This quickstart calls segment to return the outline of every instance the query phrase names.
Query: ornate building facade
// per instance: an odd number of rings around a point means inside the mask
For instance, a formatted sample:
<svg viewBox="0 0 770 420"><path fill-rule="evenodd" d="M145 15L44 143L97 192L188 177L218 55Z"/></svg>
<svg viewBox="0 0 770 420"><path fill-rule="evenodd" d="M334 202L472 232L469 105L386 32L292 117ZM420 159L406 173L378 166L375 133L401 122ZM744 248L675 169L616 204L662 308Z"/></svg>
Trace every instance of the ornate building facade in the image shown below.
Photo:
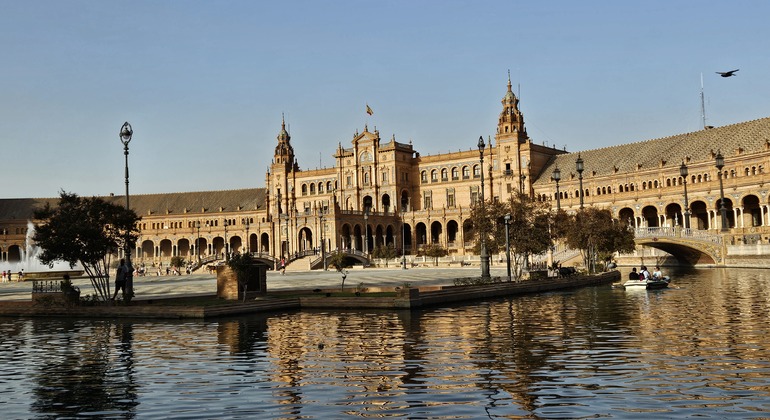
<svg viewBox="0 0 770 420"><path fill-rule="evenodd" d="M628 221L638 228L683 227L698 231L720 233L727 245L762 247L770 242L770 204L767 184L770 161L770 118L761 119L662 138L573 153L534 143L528 136L523 117L509 79L504 95L494 138L480 139L478 149L422 157L410 144L381 139L378 129L355 132L349 145L337 144L334 167L311 170L301 170L283 120L277 137L273 160L265 175L264 188L130 196L132 206L141 217L141 235L133 257L140 263L167 262L175 255L192 261L216 258L227 252L252 252L275 259L296 257L339 248L366 255L379 246L392 246L413 255L427 243L443 245L453 257L464 258L472 254L470 209L479 198L506 200L519 191L572 213L582 206L606 207L619 219ZM23 253L27 224L33 208L53 199L0 199L0 261L18 261ZM123 203L126 197L114 196L106 198ZM717 168L717 157L724 158L723 167Z"/></svg>

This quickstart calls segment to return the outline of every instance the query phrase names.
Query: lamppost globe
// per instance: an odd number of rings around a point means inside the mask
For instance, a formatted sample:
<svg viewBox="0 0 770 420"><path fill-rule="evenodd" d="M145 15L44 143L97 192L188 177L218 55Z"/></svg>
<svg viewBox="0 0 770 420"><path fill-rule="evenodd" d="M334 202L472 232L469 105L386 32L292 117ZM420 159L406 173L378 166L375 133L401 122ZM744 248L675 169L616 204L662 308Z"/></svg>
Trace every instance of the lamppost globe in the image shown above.
<svg viewBox="0 0 770 420"><path fill-rule="evenodd" d="M560 200L559 183L561 176L561 172L557 165L552 174L552 178L556 183L556 191L557 207L557 211L561 210L560 209Z"/></svg>
<svg viewBox="0 0 770 420"><path fill-rule="evenodd" d="M580 209L582 209L584 205L584 193L582 183L583 178L582 174L584 170L584 161L579 153L576 162L576 170L578 173L580 191L579 192L580 205Z"/></svg>
<svg viewBox="0 0 770 420"><path fill-rule="evenodd" d="M131 141L133 132L132 127L129 122L125 122L122 126L119 134L121 141L125 147L129 145L127 144Z"/></svg>

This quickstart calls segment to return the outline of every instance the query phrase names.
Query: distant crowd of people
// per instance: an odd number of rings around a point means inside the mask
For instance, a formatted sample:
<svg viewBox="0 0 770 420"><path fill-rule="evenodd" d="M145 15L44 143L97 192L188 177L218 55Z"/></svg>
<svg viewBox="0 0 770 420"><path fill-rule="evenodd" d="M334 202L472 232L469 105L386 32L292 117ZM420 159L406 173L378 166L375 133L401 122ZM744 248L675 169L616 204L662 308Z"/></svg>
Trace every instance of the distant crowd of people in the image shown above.
<svg viewBox="0 0 770 420"><path fill-rule="evenodd" d="M8 282L12 281L13 277L13 272L10 270L3 270L2 273L2 277L0 280L2 282ZM16 277L16 281L23 281L24 276L24 272L22 268L21 270L17 272Z"/></svg>

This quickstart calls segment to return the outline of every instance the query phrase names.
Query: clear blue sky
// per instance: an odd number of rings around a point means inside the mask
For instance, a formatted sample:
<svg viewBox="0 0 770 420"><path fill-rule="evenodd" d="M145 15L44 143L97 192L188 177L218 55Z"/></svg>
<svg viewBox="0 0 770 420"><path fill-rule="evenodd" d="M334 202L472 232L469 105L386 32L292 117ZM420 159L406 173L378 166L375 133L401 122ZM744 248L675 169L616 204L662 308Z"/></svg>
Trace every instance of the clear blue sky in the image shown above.
<svg viewBox="0 0 770 420"><path fill-rule="evenodd" d="M0 32L2 63L0 82L0 198L57 196L59 189L85 196L124 193L124 157L117 133L125 120L131 122L135 132L129 151L131 194L263 187L284 112L301 169L333 166L332 154L339 143L348 148L355 130L377 127L384 140L411 141L422 155L473 149L479 136L493 136L509 69L532 140L572 151L591 149L700 130L700 77L704 78L707 125L719 126L770 116L769 1L369 1L34 1L0 0ZM741 68L736 77L723 79L714 72ZM367 102L375 115L364 113Z"/></svg>

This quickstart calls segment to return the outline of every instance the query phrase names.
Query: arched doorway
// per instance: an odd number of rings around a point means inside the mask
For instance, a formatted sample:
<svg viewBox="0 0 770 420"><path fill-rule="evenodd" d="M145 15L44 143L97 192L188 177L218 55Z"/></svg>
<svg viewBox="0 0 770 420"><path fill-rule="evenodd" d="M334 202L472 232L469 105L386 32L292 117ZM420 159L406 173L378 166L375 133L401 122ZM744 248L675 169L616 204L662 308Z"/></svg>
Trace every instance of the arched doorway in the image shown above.
<svg viewBox="0 0 770 420"><path fill-rule="evenodd" d="M313 248L313 234L311 230L307 227L300 228L298 235L299 251L302 252L314 249Z"/></svg>

